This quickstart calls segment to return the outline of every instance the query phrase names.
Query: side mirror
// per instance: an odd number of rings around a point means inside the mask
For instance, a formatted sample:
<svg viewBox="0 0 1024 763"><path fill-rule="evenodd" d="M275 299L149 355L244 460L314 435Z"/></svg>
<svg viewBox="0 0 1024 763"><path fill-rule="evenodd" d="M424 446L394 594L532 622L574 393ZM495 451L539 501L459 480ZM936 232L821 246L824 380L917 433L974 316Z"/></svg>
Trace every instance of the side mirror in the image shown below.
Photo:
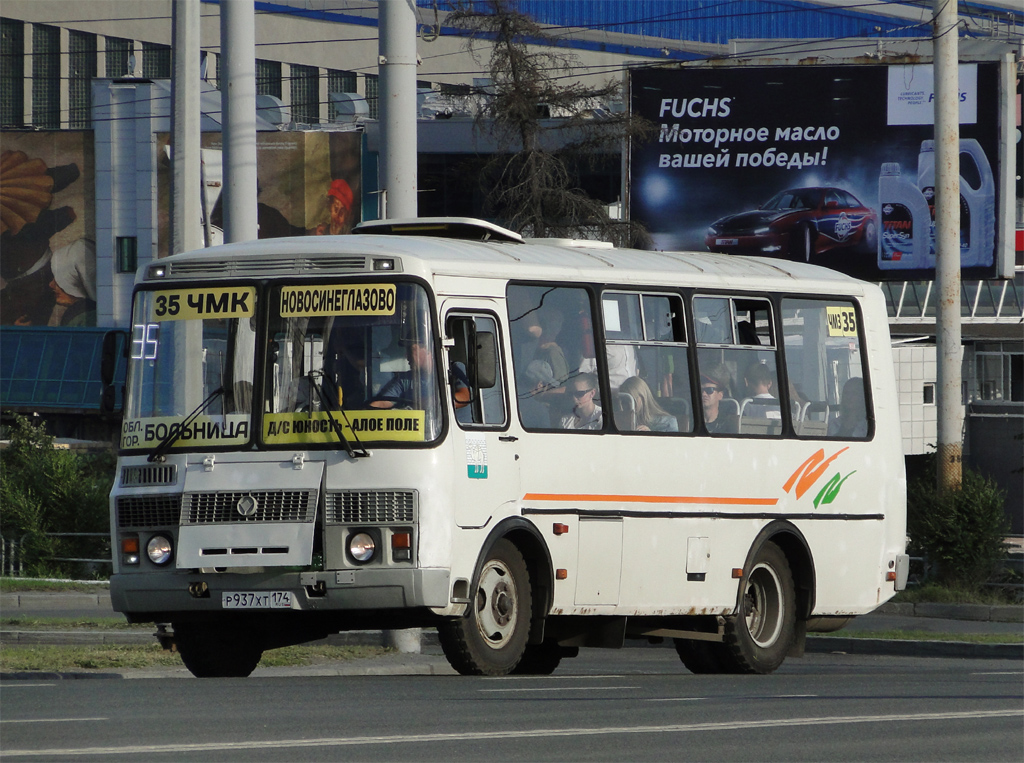
<svg viewBox="0 0 1024 763"><path fill-rule="evenodd" d="M497 379L497 348L494 334L490 332L482 332L476 332L475 355L476 382L481 389L489 389L495 386Z"/></svg>

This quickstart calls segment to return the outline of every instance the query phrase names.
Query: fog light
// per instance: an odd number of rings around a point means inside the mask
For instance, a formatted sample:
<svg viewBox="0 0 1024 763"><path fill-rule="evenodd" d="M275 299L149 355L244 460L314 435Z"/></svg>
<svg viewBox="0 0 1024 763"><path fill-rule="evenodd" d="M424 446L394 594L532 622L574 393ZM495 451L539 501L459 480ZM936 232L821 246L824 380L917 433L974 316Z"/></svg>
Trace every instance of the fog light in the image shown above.
<svg viewBox="0 0 1024 763"><path fill-rule="evenodd" d="M161 565L166 564L172 557L172 545L170 539L162 535L155 535L147 542L147 554L149 558L154 564Z"/></svg>
<svg viewBox="0 0 1024 763"><path fill-rule="evenodd" d="M374 556L376 549L376 544L374 539L369 533L362 532L351 535L348 542L348 551L353 560L359 563L364 563L370 561Z"/></svg>
<svg viewBox="0 0 1024 763"><path fill-rule="evenodd" d="M122 563L129 565L135 565L139 564L139 540L137 536L130 536L121 538L121 543Z"/></svg>

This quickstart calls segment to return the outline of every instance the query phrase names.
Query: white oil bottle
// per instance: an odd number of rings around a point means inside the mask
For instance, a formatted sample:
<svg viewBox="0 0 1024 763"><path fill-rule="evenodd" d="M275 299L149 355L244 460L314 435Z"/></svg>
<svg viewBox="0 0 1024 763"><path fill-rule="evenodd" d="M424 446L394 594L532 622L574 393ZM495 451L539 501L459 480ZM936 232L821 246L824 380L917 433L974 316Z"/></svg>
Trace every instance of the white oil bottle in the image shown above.
<svg viewBox="0 0 1024 763"><path fill-rule="evenodd" d="M883 270L933 268L936 259L930 256L929 234L930 216L928 205L923 194L916 184L901 175L901 169L898 163L882 163L879 181L879 207L881 215L878 249L878 267Z"/></svg>

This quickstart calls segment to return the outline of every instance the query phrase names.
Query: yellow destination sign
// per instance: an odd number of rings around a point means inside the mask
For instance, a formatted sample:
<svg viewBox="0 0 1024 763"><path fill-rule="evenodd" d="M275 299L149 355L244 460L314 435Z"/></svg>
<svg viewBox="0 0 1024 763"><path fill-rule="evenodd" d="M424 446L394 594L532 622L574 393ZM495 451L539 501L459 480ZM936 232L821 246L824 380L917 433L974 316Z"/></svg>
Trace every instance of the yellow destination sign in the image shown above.
<svg viewBox="0 0 1024 763"><path fill-rule="evenodd" d="M420 442L425 441L425 410L360 410L358 411L332 412L333 417L350 443L384 441ZM313 413L290 413L266 414L263 418L263 441L269 445L292 444L331 444L342 447L325 411Z"/></svg>
<svg viewBox="0 0 1024 763"><path fill-rule="evenodd" d="M282 288L281 295L280 313L282 317L312 317L374 315L391 315L395 314L396 296L396 288L394 284L348 284L344 285L321 285L291 286Z"/></svg>
<svg viewBox="0 0 1024 763"><path fill-rule="evenodd" d="M153 292L151 313L148 320L155 322L190 319L223 318L243 318L255 316L256 291L255 287L210 287L206 288L186 288Z"/></svg>
<svg viewBox="0 0 1024 763"><path fill-rule="evenodd" d="M853 307L849 307L827 306L827 314L828 330L829 336L850 337L854 337L858 335L856 313Z"/></svg>

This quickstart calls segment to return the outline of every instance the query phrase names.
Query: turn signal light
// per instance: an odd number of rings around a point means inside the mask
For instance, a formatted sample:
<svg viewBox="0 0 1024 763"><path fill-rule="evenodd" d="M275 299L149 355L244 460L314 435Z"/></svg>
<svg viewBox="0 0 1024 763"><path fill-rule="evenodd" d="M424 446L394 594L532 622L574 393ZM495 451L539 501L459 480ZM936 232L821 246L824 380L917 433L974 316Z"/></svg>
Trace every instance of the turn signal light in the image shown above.
<svg viewBox="0 0 1024 763"><path fill-rule="evenodd" d="M140 560L139 553L139 538L135 535L121 538L121 543L122 563L130 565L138 565Z"/></svg>
<svg viewBox="0 0 1024 763"><path fill-rule="evenodd" d="M395 561L409 561L411 558L411 533L407 532L396 532L391 535L392 559Z"/></svg>
<svg viewBox="0 0 1024 763"><path fill-rule="evenodd" d="M743 576L743 568L732 568L732 578L737 579L741 579Z"/></svg>
<svg viewBox="0 0 1024 763"><path fill-rule="evenodd" d="M567 569L560 568L555 570L555 576L557 580L565 580L568 576Z"/></svg>
<svg viewBox="0 0 1024 763"><path fill-rule="evenodd" d="M895 582L897 579L897 575L895 571L888 571L886 574L886 581L891 582Z"/></svg>
<svg viewBox="0 0 1024 763"><path fill-rule="evenodd" d="M553 533L556 535L560 535L568 533L569 529L568 525L560 523L553 523Z"/></svg>

